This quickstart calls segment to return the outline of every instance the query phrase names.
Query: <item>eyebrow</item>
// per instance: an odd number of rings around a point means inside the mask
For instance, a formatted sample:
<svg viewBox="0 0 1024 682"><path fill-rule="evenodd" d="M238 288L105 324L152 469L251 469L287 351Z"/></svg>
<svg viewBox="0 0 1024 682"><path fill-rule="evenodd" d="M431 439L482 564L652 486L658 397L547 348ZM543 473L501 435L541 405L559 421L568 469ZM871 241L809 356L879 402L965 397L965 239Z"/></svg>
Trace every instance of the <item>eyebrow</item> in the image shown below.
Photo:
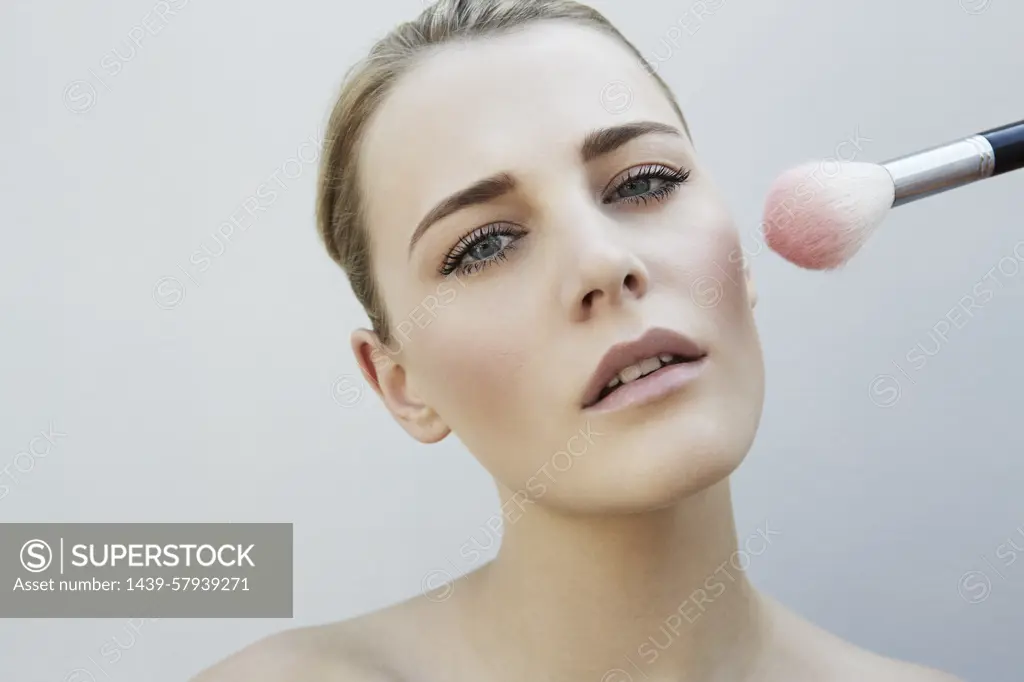
<svg viewBox="0 0 1024 682"><path fill-rule="evenodd" d="M424 233L434 224L454 213L465 208L493 201L514 191L518 183L510 173L499 173L479 181L448 196L431 209L416 227L409 244L409 255ZM585 164L614 151L636 138L651 134L659 134L683 137L683 133L676 127L662 123L651 121L639 121L595 130L587 134L580 147L580 158Z"/></svg>
<svg viewBox="0 0 1024 682"><path fill-rule="evenodd" d="M588 134L581 146L580 154L583 162L588 163L599 157L610 153L634 139L638 137L650 134L663 134L684 137L680 130L670 125L651 121L640 121L596 130Z"/></svg>

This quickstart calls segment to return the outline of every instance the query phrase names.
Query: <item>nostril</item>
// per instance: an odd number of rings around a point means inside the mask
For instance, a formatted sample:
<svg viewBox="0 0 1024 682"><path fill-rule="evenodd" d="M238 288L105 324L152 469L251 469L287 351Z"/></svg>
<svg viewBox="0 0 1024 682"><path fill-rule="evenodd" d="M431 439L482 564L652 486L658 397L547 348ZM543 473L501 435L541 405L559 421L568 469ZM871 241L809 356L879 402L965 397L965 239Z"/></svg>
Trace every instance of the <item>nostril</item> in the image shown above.
<svg viewBox="0 0 1024 682"><path fill-rule="evenodd" d="M631 273L626 275L623 284L624 288L632 293L636 294L640 292L642 285L639 278Z"/></svg>

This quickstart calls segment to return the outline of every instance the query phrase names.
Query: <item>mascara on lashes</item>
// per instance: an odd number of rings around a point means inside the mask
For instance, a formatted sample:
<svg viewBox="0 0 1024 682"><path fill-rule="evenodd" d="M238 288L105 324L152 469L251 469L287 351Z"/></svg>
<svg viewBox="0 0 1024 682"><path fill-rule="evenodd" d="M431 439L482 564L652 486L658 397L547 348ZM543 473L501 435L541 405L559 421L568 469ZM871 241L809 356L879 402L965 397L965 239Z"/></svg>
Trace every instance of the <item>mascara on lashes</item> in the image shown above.
<svg viewBox="0 0 1024 682"><path fill-rule="evenodd" d="M503 260L508 256L507 252L516 248L516 242L525 235L525 230L509 223L497 222L478 228L461 237L454 247L448 252L438 268L438 273L442 276L447 276L458 269L466 275L479 271L496 261ZM647 164L629 169L626 177L607 195L602 200L602 204L627 203L638 204L642 202L646 205L652 200L662 201L689 178L690 170L678 170L659 164ZM496 236L508 236L516 238L492 256L461 265L465 255L479 244ZM621 197L616 202L613 195L629 184L656 179L664 180L665 184L661 187L637 195Z"/></svg>

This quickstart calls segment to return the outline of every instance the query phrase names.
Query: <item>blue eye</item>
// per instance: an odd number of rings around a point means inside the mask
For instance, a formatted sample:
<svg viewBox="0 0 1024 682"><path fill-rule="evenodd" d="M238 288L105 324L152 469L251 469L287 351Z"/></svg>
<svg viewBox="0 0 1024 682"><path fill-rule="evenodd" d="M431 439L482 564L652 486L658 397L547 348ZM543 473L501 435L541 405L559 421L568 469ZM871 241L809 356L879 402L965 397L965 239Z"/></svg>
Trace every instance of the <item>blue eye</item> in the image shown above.
<svg viewBox="0 0 1024 682"><path fill-rule="evenodd" d="M502 251L507 244L511 242L511 238L507 235L491 235L482 238L469 248L465 255L469 257L474 261L489 260Z"/></svg>
<svg viewBox="0 0 1024 682"><path fill-rule="evenodd" d="M507 258L509 253L517 247L517 243L527 232L511 223L495 223L475 230L462 238L445 257L437 272L445 277L457 271L461 274L471 274ZM675 170L662 165L650 164L629 170L627 177L601 201L606 204L623 203L645 203L662 200L686 181L691 173L687 170Z"/></svg>
<svg viewBox="0 0 1024 682"><path fill-rule="evenodd" d="M658 165L646 165L630 171L628 177L613 190L610 195L603 200L605 204L628 202L645 204L652 200L661 200L676 189L688 179L690 175L689 170L679 171Z"/></svg>
<svg viewBox="0 0 1024 682"><path fill-rule="evenodd" d="M504 260L510 251L516 248L516 242L526 233L522 229L508 223L497 223L482 227L463 237L445 258L438 271L442 276L446 276L457 270L462 274L471 274L497 261Z"/></svg>

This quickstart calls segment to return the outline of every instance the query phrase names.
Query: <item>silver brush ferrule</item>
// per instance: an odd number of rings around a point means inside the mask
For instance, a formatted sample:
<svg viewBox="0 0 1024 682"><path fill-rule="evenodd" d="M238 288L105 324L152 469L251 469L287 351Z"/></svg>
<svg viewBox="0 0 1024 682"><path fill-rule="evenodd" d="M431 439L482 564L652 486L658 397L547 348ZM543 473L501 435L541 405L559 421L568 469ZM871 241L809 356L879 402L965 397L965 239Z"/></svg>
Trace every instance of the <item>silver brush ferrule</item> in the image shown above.
<svg viewBox="0 0 1024 682"><path fill-rule="evenodd" d="M989 141L983 135L975 135L970 137L920 152L891 160L881 165L888 171L894 181L895 191L894 207L990 177L995 169L995 153Z"/></svg>

